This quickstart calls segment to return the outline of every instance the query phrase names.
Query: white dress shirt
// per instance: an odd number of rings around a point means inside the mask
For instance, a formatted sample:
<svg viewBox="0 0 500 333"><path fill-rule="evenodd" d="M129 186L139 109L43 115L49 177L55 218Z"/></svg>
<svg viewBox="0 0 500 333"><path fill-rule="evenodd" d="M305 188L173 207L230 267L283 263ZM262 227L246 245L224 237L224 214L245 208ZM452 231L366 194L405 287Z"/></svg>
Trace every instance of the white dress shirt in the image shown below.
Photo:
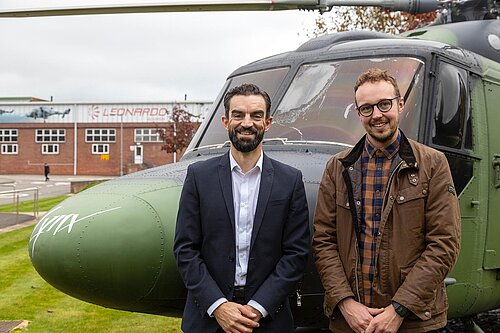
<svg viewBox="0 0 500 333"><path fill-rule="evenodd" d="M245 174L234 158L229 152L232 181L233 202L235 217L236 265L234 286L245 286L247 274L250 248L255 213L258 199L263 160L263 155L261 154L255 166ZM214 310L221 304L228 301L224 297L215 301L206 312L211 316ZM250 300L248 304L258 310L265 317L268 313L262 306L253 300Z"/></svg>
<svg viewBox="0 0 500 333"><path fill-rule="evenodd" d="M230 161L232 176L233 201L235 216L236 263L235 286L245 286L248 267L250 245L253 227L255 213L258 197L261 178L262 160L262 154L253 168L244 174L231 153L230 155Z"/></svg>

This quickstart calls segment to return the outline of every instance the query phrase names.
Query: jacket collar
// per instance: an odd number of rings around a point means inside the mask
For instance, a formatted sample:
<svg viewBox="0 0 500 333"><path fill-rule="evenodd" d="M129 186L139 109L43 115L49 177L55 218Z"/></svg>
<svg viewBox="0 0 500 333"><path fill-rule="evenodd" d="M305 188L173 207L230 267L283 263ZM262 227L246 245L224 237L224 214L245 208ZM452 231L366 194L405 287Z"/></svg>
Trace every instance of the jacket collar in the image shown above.
<svg viewBox="0 0 500 333"><path fill-rule="evenodd" d="M405 134L399 129L401 135L400 142L399 155L406 163L410 167L417 167L416 159L412 148L408 139ZM366 133L356 144L351 150L348 155L340 160L344 167L348 168L346 167L353 165L360 157L363 151L365 145Z"/></svg>

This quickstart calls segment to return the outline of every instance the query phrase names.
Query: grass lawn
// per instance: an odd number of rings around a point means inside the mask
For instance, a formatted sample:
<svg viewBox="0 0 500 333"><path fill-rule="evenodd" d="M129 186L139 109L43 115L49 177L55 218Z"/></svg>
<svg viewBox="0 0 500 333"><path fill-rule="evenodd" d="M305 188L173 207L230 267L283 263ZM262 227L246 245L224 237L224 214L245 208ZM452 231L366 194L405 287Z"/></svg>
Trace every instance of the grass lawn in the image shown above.
<svg viewBox="0 0 500 333"><path fill-rule="evenodd" d="M57 332L71 333L76 332L124 332L180 332L180 319L170 318L108 309L81 301L66 295L47 284L36 272L30 262L27 247L30 234L34 226L0 234L0 321L11 320L29 320L28 328L22 331L50 333Z"/></svg>
<svg viewBox="0 0 500 333"><path fill-rule="evenodd" d="M58 196L49 198L39 199L38 202L38 207L41 212L47 211L64 200L70 196L68 195ZM34 206L33 200L24 201L19 203L19 212L33 212ZM16 208L14 204L6 204L4 205L0 205L0 212L15 212Z"/></svg>

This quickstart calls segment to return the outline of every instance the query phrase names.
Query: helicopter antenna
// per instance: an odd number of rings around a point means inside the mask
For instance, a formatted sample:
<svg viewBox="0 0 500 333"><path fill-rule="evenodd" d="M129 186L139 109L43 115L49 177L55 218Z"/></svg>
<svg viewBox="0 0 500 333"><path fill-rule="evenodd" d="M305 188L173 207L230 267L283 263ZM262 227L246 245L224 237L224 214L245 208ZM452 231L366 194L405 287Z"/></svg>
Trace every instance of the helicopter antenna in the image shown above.
<svg viewBox="0 0 500 333"><path fill-rule="evenodd" d="M208 1L199 0L195 1L175 2L168 2L148 4L140 4L134 3L114 5L114 4L105 5L70 7L47 8L29 9L8 9L0 10L0 17L35 17L58 16L112 14L137 13L168 12L188 12L211 11L266 11L270 10L274 11L279 10L317 10L321 13L329 11L335 6L375 6L394 11L404 11L414 14L430 12L440 8L440 2L437 0L256 0L252 1L222 0Z"/></svg>

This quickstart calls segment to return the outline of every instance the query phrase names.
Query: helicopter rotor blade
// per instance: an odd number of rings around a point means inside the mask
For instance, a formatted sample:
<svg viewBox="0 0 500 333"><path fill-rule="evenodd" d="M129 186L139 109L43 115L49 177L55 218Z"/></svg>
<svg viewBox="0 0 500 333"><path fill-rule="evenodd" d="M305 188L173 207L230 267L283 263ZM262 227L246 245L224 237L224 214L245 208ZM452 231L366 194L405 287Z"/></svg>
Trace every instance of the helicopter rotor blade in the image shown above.
<svg viewBox="0 0 500 333"><path fill-rule="evenodd" d="M218 0L216 1L197 1L169 2L145 4L140 4L134 3L114 5L115 4L72 7L45 8L31 9L20 9L0 10L0 17L33 17L56 16L83 15L112 14L141 13L168 12L232 11L256 11L279 10L307 9L314 10L320 8L323 1L311 0L294 1L292 0L259 0L249 1L227 0Z"/></svg>
<svg viewBox="0 0 500 333"><path fill-rule="evenodd" d="M215 11L249 11L294 10L300 9L305 10L317 10L321 13L328 11L335 6L376 6L393 11L404 11L414 14L430 12L440 8L440 2L437 0L260 0L248 1L226 0L219 0L215 1L201 1L169 2L146 4L97 5L91 6L50 8L26 9L14 9L0 10L0 18L38 17L53 16L86 15L111 14L142 13L167 12L192 12Z"/></svg>

